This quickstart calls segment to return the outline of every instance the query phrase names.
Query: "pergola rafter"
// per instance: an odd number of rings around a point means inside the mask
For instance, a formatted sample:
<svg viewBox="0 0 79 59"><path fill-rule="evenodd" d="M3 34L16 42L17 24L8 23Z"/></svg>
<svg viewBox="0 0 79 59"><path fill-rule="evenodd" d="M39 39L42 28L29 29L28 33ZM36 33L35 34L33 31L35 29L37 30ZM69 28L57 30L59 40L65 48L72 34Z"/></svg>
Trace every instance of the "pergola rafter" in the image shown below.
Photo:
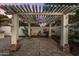
<svg viewBox="0 0 79 59"><path fill-rule="evenodd" d="M7 14L9 10L12 15L11 11L15 13L33 13L31 12L35 13L43 12L41 13L46 12L52 13L51 12L55 13L59 12L57 13L65 13L63 12L67 13L70 12L70 13L74 12L79 9L79 5L57 5L59 4L55 5L57 4L52 4L51 6L44 6L38 5L34 4L36 5L23 4L4 4L0 5L1 8L6 10ZM48 7L49 7L47 10L45 9ZM35 11L36 11L37 12L35 12Z"/></svg>
<svg viewBox="0 0 79 59"><path fill-rule="evenodd" d="M77 4L70 4L72 5L68 4L70 5L64 4L55 4L47 5L43 5L31 4L33 5L27 4L1 4L0 7L1 8L5 10L7 14L15 14L22 15L22 17L24 17L25 20L26 19L28 18L26 16L29 15L47 15L45 16L50 15L60 15L72 13L70 15L75 13L75 11L79 9L79 5ZM50 21L49 19L52 19L50 18L45 17L47 18L46 21L48 19ZM22 14L27 15L25 16L24 16ZM54 19L54 16L53 17Z"/></svg>

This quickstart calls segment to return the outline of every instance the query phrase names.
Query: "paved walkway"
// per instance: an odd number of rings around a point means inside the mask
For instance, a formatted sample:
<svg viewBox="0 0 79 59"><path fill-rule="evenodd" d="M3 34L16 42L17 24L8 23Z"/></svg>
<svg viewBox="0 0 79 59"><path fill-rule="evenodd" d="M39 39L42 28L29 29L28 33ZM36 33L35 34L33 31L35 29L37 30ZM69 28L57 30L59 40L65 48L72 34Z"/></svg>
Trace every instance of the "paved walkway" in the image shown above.
<svg viewBox="0 0 79 59"><path fill-rule="evenodd" d="M68 56L72 54L65 54L57 47L57 43L53 39L49 39L49 38L31 38L31 39L27 39L27 38L20 38L20 42L22 44L21 49L19 49L18 51L10 55L15 55L15 56L65 56L66 55L67 56L68 55ZM8 38L0 41L0 51L1 53L9 53L6 50L8 45L9 46L10 43L10 38ZM4 51L5 50L5 51Z"/></svg>

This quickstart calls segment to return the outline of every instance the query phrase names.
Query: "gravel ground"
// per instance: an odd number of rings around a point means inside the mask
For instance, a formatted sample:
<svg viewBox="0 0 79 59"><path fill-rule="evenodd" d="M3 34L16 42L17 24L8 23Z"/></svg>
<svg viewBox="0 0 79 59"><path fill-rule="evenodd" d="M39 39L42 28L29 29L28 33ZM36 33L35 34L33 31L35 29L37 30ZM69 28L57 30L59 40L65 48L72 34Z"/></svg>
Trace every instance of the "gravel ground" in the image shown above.
<svg viewBox="0 0 79 59"><path fill-rule="evenodd" d="M8 48L10 44L10 37L6 37L5 39L0 40L0 55L4 55L8 56L6 55L11 56L73 56L70 54L66 54L61 51L58 47L56 42L54 40L47 38L26 38L20 37L20 39L19 39L21 44L23 45L21 47L17 52L13 53L9 53Z"/></svg>

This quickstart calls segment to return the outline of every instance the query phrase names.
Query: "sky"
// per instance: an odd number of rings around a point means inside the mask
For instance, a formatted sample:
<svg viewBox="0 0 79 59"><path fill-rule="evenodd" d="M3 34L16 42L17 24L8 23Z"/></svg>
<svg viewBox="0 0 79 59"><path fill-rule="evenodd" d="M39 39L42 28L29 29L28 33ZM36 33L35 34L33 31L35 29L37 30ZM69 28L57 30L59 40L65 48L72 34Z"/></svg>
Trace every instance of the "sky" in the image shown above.
<svg viewBox="0 0 79 59"><path fill-rule="evenodd" d="M79 3L79 0L0 0L0 3L39 3L37 2L42 3Z"/></svg>

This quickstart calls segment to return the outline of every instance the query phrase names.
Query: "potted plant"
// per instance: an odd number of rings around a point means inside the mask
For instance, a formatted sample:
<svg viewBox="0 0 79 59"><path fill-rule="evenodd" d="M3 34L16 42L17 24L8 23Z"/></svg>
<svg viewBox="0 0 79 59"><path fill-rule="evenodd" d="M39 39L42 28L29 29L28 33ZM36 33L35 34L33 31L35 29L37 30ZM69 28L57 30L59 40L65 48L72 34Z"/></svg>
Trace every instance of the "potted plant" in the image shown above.
<svg viewBox="0 0 79 59"><path fill-rule="evenodd" d="M22 26L24 27L22 30L25 36L28 36L28 28L26 26Z"/></svg>

